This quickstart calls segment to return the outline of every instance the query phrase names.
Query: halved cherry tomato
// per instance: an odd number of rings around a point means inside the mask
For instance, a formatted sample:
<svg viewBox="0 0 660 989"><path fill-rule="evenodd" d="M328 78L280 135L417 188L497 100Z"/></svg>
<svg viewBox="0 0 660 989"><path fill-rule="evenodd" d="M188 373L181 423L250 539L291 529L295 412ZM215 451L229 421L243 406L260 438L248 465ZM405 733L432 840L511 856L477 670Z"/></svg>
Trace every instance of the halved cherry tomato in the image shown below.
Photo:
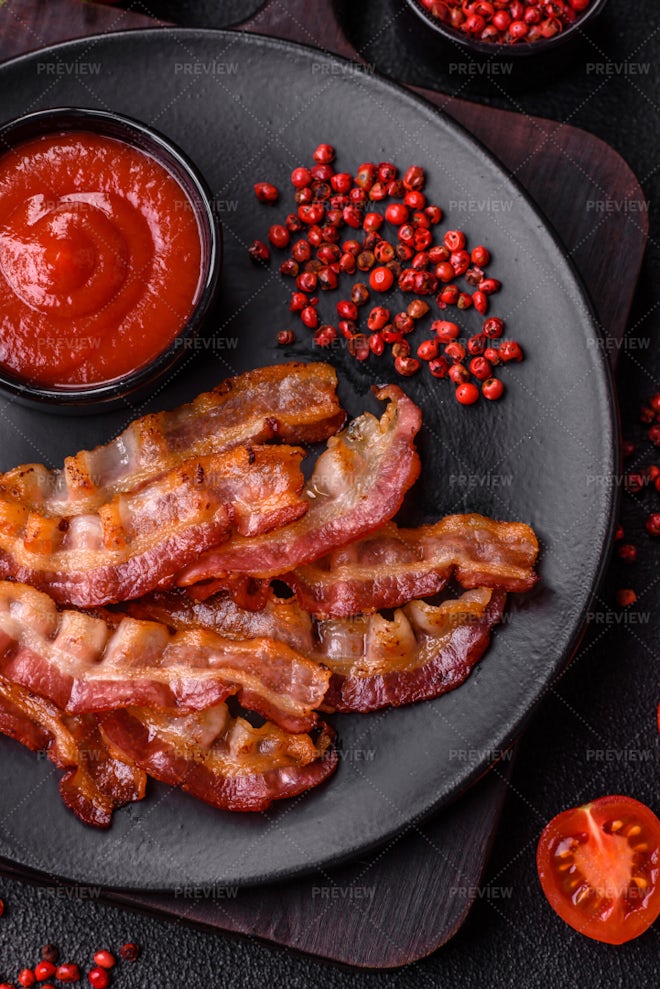
<svg viewBox="0 0 660 989"><path fill-rule="evenodd" d="M651 926L660 914L660 821L648 807L634 799L623 796L605 796L583 806L565 811L551 820L542 833L537 850L537 866L541 885L550 905L567 924L588 937L611 944L621 944L639 936Z"/></svg>

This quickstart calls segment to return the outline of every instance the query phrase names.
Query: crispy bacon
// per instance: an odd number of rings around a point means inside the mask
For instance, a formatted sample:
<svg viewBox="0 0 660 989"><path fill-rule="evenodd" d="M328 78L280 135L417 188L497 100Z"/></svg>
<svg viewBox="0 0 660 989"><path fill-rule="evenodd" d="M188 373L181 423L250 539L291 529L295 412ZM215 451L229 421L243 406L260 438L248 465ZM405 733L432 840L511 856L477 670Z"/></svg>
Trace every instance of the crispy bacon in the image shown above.
<svg viewBox="0 0 660 989"><path fill-rule="evenodd" d="M60 709L77 714L131 706L202 710L235 695L242 704L292 732L309 730L317 720L314 710L320 705L328 685L329 672L284 644L260 637L240 643L199 628L174 634L161 624L124 617L112 625L100 618L74 611L58 612L53 601L47 595L21 584L0 581L0 674L56 704Z"/></svg>
<svg viewBox="0 0 660 989"><path fill-rule="evenodd" d="M56 519L30 512L25 506L0 501L0 578L12 577L46 590L60 603L88 607L119 601L146 593L196 558L200 552L223 542L233 530L248 538L298 519L307 509L307 500L301 496L304 481L300 466L303 450L287 446L264 446L256 447L236 447L227 452L190 461L133 492L119 495L95 513Z"/></svg>
<svg viewBox="0 0 660 989"><path fill-rule="evenodd" d="M308 734L290 734L268 722L257 729L240 717L233 718L223 704L194 715L175 717L170 713L134 708L109 712L101 717L103 735L113 753L143 769L155 779L176 786L218 808L235 811L258 811L266 809L274 800L295 796L319 784L333 773L337 764L337 753L333 746L334 732L323 722L313 737Z"/></svg>
<svg viewBox="0 0 660 989"><path fill-rule="evenodd" d="M464 592L458 599L450 599L435 607L417 600L396 611L391 621L378 614L349 619L331 619L317 623L319 639L314 655L332 669L332 677L323 708L328 711L373 711L389 706L399 706L437 697L457 687L465 681L490 644L491 628L501 619L507 594L501 589L478 588Z"/></svg>
<svg viewBox="0 0 660 989"><path fill-rule="evenodd" d="M195 600L204 601L220 592L228 592L239 607L252 611L261 611L266 605L271 593L271 581L267 579L259 579L253 578L248 574L230 574L223 578L205 581L191 585L185 589L188 596ZM165 584L171 586L171 581Z"/></svg>
<svg viewBox="0 0 660 989"><path fill-rule="evenodd" d="M0 498L51 517L69 516L93 512L118 494L130 491L190 459L223 452L235 446L260 443L273 439L285 442L305 443L325 440L344 425L345 417L336 397L336 373L330 365L322 363L290 363L254 370L225 381L212 391L173 411L152 414L135 421L112 441L91 451L83 451L67 459L63 469L49 469L42 465L32 464L14 468L0 477Z"/></svg>
<svg viewBox="0 0 660 989"><path fill-rule="evenodd" d="M60 781L60 793L65 803L84 823L105 829L110 825L113 811L127 803L143 799L146 783L146 774L142 769L110 753L100 733L96 718L91 715L73 717L65 714L53 704L0 676L0 733L10 736L33 751L46 750L51 761L65 772Z"/></svg>
<svg viewBox="0 0 660 989"><path fill-rule="evenodd" d="M498 522L477 514L447 516L435 524L406 530L389 523L370 536L342 547L313 563L301 566L282 578L295 592L302 607L317 616L339 617L397 607L412 599L428 597L438 593L452 576L465 588L484 587L499 587L509 591L528 591L538 580L534 568L538 553L538 543L532 527L522 523Z"/></svg>
<svg viewBox="0 0 660 989"><path fill-rule="evenodd" d="M259 578L276 576L312 560L348 542L375 530L394 515L401 505L406 492L418 476L420 467L414 439L421 425L421 411L397 386L391 385L376 391L377 398L390 402L380 421L368 412L352 421L346 430L329 440L327 450L319 457L306 491L309 509L304 518L271 534L248 539L239 536L232 538L224 545L202 554L199 560L182 570L177 582L183 586L229 574L243 573Z"/></svg>
<svg viewBox="0 0 660 989"><path fill-rule="evenodd" d="M278 597L269 586L265 585L268 589L260 611L241 607L230 592L222 591L200 601L189 593L192 589L182 589L166 592L157 592L126 604L126 609L130 615L138 619L159 622L175 630L184 631L193 628L207 629L224 637L240 641L264 637L285 643L304 655L311 656L314 649L314 634L312 617L303 610L294 597L286 599Z"/></svg>
<svg viewBox="0 0 660 989"><path fill-rule="evenodd" d="M241 717L232 717L224 703L201 712L177 716L175 712L130 708L104 713L99 720L93 715L70 717L54 705L0 676L0 731L35 751L44 750L57 767L66 771L60 782L60 793L66 805L86 824L102 828L110 826L113 810L144 797L147 776L175 785L217 807L228 810L264 810L274 800L294 796L317 785L334 772L338 756L333 746L334 732L324 723L313 734L291 734L268 722L256 729Z"/></svg>
<svg viewBox="0 0 660 989"><path fill-rule="evenodd" d="M331 670L332 675L323 706L326 711L371 711L388 706L397 706L435 697L461 684L489 646L491 628L501 619L506 597L503 589L477 588L465 592L457 599L447 599L436 607L415 599L396 611L390 620L379 613L335 619L313 619L293 598L283 599L271 594L265 608L258 612L241 609L226 592L204 601L196 601L181 593L157 594L130 605L132 613L155 617L174 628L205 627L241 641L255 635L265 635L284 642Z"/></svg>

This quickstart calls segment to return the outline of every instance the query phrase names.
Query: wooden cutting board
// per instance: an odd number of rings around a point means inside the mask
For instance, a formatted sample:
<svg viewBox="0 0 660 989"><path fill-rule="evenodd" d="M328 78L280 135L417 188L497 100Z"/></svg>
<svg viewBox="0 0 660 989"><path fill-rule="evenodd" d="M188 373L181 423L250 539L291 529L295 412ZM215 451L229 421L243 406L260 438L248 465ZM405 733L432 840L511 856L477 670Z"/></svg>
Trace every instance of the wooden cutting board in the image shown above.
<svg viewBox="0 0 660 989"><path fill-rule="evenodd" d="M111 903L185 920L204 926L262 938L309 953L358 966L385 968L407 964L436 950L458 930L476 897L510 779L513 751L509 753L463 797L430 821L410 827L385 849L339 868L275 886L242 889L220 888L192 890L184 886L174 895L140 895L109 891L104 898ZM643 194L633 173L614 150L588 133L563 124L473 104L434 91L418 89L418 93L465 126L502 161L546 214L576 265L592 297L613 364L623 335L647 239L647 213ZM104 32L153 26L161 22L117 8L72 0L11 0L4 8L0 26L0 60L68 39ZM237 28L304 43L358 62L360 58L341 30L331 0L270 0L253 19ZM25 872L0 863L0 870L14 877L48 884L49 877ZM614 246L627 265L616 265L617 279L612 278Z"/></svg>

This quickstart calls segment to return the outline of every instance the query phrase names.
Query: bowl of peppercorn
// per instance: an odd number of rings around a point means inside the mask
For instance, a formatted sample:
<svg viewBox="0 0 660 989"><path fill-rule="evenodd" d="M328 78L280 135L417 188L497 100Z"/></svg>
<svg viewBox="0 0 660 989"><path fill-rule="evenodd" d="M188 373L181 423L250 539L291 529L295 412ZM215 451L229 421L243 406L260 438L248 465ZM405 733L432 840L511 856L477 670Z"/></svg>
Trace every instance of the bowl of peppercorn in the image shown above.
<svg viewBox="0 0 660 989"><path fill-rule="evenodd" d="M529 57L548 54L582 37L583 31L602 11L608 0L406 0L408 6L440 40L460 53L493 59L524 59Z"/></svg>

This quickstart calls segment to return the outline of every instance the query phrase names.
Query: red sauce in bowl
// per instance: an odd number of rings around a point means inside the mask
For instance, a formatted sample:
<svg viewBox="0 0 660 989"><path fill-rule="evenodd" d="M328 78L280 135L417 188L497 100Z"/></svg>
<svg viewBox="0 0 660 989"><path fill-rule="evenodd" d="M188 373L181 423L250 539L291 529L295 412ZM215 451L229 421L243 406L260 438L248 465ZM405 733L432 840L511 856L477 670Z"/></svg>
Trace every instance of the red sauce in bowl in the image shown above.
<svg viewBox="0 0 660 989"><path fill-rule="evenodd" d="M167 349L189 319L201 288L202 245L194 206L177 180L154 157L124 142L92 132L71 131L28 140L0 157L0 366L16 376L42 386L88 385L111 381L143 367Z"/></svg>

